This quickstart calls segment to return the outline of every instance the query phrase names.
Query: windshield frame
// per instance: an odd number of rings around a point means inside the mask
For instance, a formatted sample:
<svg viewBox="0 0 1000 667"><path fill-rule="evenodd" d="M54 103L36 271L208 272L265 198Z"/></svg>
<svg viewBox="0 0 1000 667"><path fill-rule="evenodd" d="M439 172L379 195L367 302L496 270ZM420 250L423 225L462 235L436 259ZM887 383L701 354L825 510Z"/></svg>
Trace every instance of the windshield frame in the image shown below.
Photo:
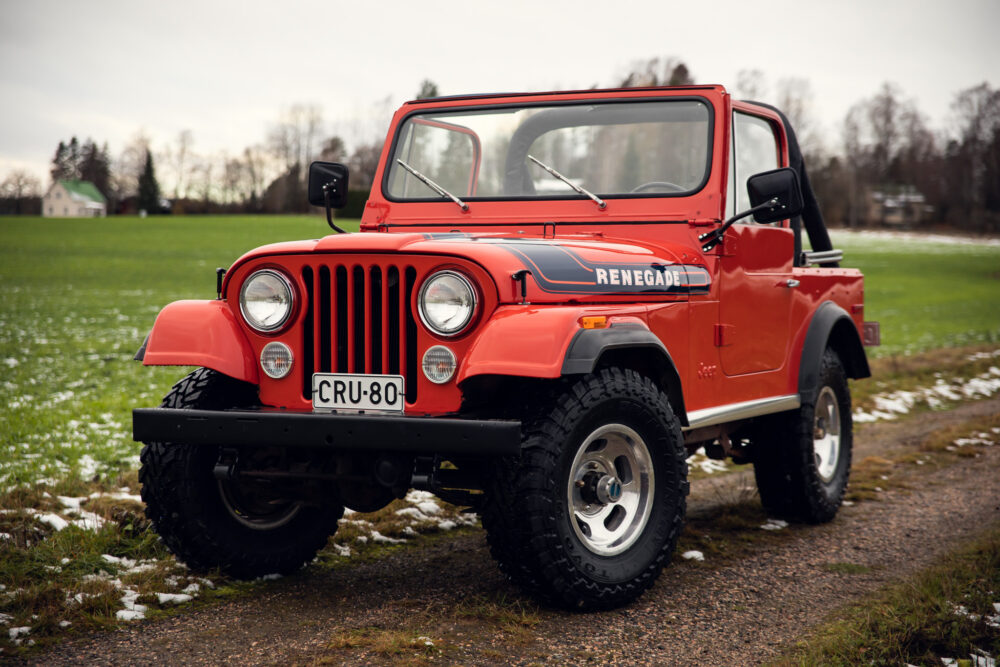
<svg viewBox="0 0 1000 667"><path fill-rule="evenodd" d="M493 104L431 107L423 106L406 113L395 126L395 130L388 152L380 183L381 196L388 202L411 204L428 203L441 203L441 196L413 197L394 197L389 191L389 183L398 144L411 117L468 112L487 112L492 110L550 108L569 106L583 106L683 102L696 102L705 107L707 115L705 168L700 181L693 189L680 192L620 193L594 192L602 198L609 200L633 200L692 197L702 192L710 180L715 156L715 105L706 96L688 94L664 96L581 98L571 100L519 102ZM569 190L565 195L462 196L462 200L469 203L484 202L535 202L588 200L586 196ZM438 123L445 122L436 117L432 122ZM481 165L476 165L477 176ZM452 124L460 127L456 119Z"/></svg>

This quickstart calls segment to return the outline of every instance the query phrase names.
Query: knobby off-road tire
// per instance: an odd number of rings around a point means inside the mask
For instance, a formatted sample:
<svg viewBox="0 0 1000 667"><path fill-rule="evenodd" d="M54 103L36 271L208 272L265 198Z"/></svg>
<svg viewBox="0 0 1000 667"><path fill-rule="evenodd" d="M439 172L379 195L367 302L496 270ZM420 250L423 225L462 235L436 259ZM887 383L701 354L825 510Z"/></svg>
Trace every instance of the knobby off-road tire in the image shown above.
<svg viewBox="0 0 1000 667"><path fill-rule="evenodd" d="M488 492L482 517L492 554L501 569L511 580L547 604L579 610L610 609L634 600L653 584L662 568L669 562L683 525L688 489L686 457L679 424L666 397L651 381L630 370L610 368L563 385L546 397L535 415L525 417L520 458L503 461Z"/></svg>
<svg viewBox="0 0 1000 667"><path fill-rule="evenodd" d="M147 515L169 549L190 568L203 571L217 568L236 578L253 578L272 573L291 573L310 561L335 531L343 510L341 505L319 508L302 506L294 502L263 498L237 481L220 482L212 473L220 452L217 447L154 442L146 444L142 450L139 477ZM175 384L163 401L161 407L217 410L256 404L254 387L202 367Z"/></svg>
<svg viewBox="0 0 1000 667"><path fill-rule="evenodd" d="M841 505L848 482L852 453L852 422L850 393L844 368L836 352L828 348L822 357L818 390L812 403L804 403L799 410L776 415L762 423L753 439L755 477L762 503L766 511L772 516L811 523L823 523L833 519Z"/></svg>

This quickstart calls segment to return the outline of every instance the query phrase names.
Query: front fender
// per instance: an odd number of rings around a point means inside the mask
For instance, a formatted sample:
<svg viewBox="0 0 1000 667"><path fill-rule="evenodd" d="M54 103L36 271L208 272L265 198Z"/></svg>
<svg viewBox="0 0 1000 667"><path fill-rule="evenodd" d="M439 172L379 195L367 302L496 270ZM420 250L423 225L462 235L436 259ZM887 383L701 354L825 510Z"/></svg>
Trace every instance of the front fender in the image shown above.
<svg viewBox="0 0 1000 667"><path fill-rule="evenodd" d="M462 363L457 380L460 383L470 377L481 375L505 375L541 378L557 378L561 376L565 354L574 336L580 329L579 318L592 312L585 307L560 307L540 308L529 306L505 306L498 309L470 347Z"/></svg>
<svg viewBox="0 0 1000 667"><path fill-rule="evenodd" d="M170 365L207 367L239 380L259 384L259 376L255 355L232 312L223 301L184 300L171 303L161 310L147 339L141 359L144 365Z"/></svg>

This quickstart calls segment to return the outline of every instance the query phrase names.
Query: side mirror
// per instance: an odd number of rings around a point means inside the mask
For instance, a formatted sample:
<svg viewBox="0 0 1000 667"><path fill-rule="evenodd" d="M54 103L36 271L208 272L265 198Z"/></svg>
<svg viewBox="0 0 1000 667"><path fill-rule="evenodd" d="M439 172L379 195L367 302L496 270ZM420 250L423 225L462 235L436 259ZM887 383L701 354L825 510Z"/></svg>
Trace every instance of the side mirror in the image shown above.
<svg viewBox="0 0 1000 667"><path fill-rule="evenodd" d="M314 206L337 208L342 208L347 204L349 170L345 165L337 163L321 162L310 163L308 183L308 199L310 204Z"/></svg>
<svg viewBox="0 0 1000 667"><path fill-rule="evenodd" d="M770 223L796 216L802 211L803 201L797 174L793 169L786 167L756 174L750 177L747 182L748 194L752 207L763 207L753 213L754 220L759 223ZM770 206L762 206L775 199L776 203Z"/></svg>
<svg viewBox="0 0 1000 667"><path fill-rule="evenodd" d="M752 176L747 180L747 188L752 207L739 213L726 221L717 229L699 236L699 240L703 242L702 251L707 252L722 243L725 232L737 221L751 215L757 223L770 223L799 215L803 208L803 201L796 171L790 168L780 168L773 170L759 173Z"/></svg>

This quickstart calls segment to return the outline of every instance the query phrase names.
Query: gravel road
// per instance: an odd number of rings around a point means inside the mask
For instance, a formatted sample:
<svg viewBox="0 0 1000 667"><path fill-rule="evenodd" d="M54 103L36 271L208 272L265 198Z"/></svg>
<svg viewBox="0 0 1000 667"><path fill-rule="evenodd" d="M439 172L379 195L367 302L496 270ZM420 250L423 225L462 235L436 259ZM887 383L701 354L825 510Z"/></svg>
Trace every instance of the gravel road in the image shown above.
<svg viewBox="0 0 1000 667"><path fill-rule="evenodd" d="M487 552L482 534L441 539L417 549L405 549L373 562L330 571L311 571L260 587L260 593L210 605L174 617L143 622L114 632L79 638L33 658L34 664L269 664L312 663L321 658L343 664L378 664L385 660L370 643L352 648L328 648L329 641L351 629L413 627L413 618L422 619L421 631L446 649L434 662L470 664L595 663L605 664L756 664L777 656L833 610L894 579L910 574L1000 519L1000 447L992 447L979 456L939 470L913 470L908 490L887 490L879 499L844 508L833 523L821 526L793 528L784 540L764 540L736 559L716 564L676 563L666 569L653 589L636 603L622 610L587 615L541 610L536 625L512 630L496 621L457 616L449 610L472 599L520 598L500 577ZM856 459L913 446L933 430L979 416L1000 413L1000 398L966 404L952 411L920 414L901 421L866 425L856 429ZM727 488L746 482L734 475L694 483L689 511L702 513L727 496ZM871 569L862 575L830 572L829 563L854 563ZM411 651L403 658L424 655Z"/></svg>

